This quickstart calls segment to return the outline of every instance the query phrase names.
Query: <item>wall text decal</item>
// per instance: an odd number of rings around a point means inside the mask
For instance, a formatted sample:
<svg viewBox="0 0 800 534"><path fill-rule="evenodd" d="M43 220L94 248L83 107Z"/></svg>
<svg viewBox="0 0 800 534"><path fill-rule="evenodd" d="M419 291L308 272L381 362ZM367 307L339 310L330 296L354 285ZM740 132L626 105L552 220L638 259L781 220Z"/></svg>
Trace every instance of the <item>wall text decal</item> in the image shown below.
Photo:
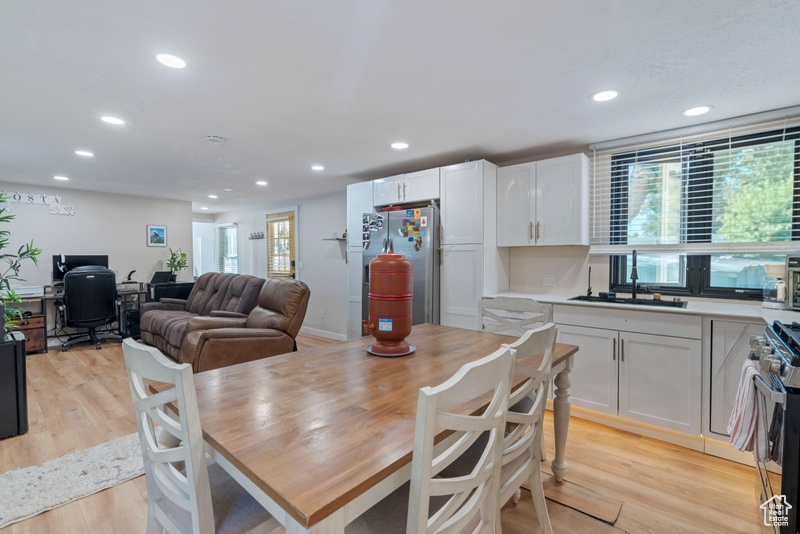
<svg viewBox="0 0 800 534"><path fill-rule="evenodd" d="M3 196L9 197L4 204L7 208L9 203L21 203L39 205L45 205L49 207L49 213L56 215L67 215L71 216L75 215L75 210L74 206L62 202L61 196L38 193L25 193L0 191Z"/></svg>

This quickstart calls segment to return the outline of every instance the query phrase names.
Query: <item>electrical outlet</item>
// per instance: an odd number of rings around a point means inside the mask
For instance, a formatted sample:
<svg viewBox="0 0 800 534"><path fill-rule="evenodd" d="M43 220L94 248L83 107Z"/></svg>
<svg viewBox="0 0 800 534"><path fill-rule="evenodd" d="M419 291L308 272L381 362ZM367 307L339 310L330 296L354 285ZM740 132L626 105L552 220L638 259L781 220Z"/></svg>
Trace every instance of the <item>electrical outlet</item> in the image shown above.
<svg viewBox="0 0 800 534"><path fill-rule="evenodd" d="M556 279L556 275L554 274L544 274L543 277L542 282L544 286L548 286L552 287L555 286Z"/></svg>
<svg viewBox="0 0 800 534"><path fill-rule="evenodd" d="M325 318L325 312L324 310L320 310L320 318Z"/></svg>

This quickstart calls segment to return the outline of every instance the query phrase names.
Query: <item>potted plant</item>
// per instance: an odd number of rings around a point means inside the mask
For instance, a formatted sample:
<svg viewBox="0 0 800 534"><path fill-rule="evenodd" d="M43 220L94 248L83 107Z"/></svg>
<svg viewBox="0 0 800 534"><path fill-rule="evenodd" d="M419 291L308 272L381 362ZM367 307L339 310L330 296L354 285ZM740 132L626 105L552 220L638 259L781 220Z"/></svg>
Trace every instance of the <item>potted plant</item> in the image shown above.
<svg viewBox="0 0 800 534"><path fill-rule="evenodd" d="M183 252L179 247L176 252L169 248L170 256L166 261L167 268L172 272L171 281L176 281L179 271L188 268L187 261L187 254Z"/></svg>
<svg viewBox="0 0 800 534"><path fill-rule="evenodd" d="M32 240L19 247L16 253L6 251L9 241L10 231L6 229L0 229L0 319L3 323L0 332L3 340L22 317L22 313L20 309L14 306L7 306L7 304L20 302L20 298L11 288L11 281L24 281L18 275L23 262L29 260L38 265L37 257L42 251L34 247ZM14 215L6 214L6 201L10 197L0 194L0 223L7 223L14 219Z"/></svg>

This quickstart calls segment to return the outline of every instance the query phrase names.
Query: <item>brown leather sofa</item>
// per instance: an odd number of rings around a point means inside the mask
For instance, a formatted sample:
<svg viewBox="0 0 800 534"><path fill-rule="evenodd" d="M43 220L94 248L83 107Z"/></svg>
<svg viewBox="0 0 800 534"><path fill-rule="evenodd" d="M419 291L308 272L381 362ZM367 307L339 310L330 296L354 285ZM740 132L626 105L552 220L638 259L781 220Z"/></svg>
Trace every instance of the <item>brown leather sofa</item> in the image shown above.
<svg viewBox="0 0 800 534"><path fill-rule="evenodd" d="M201 316L225 316L245 318L257 304L259 293L266 280L255 276L225 273L205 273L198 278L187 299L163 298L156 302L143 303L141 307L140 326L140 334L142 341L157 348L176 361L180 361L180 351L190 319Z"/></svg>
<svg viewBox="0 0 800 534"><path fill-rule="evenodd" d="M268 279L259 293L257 306L245 318L210 316L196 316L189 320L180 353L180 363L191 363L194 371L199 372L286 353L296 350L295 339L303 323L311 291L305 283L291 279Z"/></svg>

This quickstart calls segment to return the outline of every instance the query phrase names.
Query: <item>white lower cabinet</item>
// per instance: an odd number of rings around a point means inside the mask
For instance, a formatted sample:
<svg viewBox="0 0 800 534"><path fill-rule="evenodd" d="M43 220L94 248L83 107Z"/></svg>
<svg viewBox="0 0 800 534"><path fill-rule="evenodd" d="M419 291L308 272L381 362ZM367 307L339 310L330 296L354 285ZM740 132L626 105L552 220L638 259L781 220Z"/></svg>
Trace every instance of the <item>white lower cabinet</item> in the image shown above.
<svg viewBox="0 0 800 534"><path fill-rule="evenodd" d="M764 334L765 326L764 322L758 323L714 319L710 321L711 339L708 380L709 388L709 432L714 434L716 438L727 441L728 436L727 427L733 407L737 392L743 364L750 351L749 341L751 336Z"/></svg>
<svg viewBox="0 0 800 534"><path fill-rule="evenodd" d="M363 250L360 248L349 248L347 252L348 256L347 268L348 274L348 307L347 340L361 338L362 326L362 294Z"/></svg>
<svg viewBox="0 0 800 534"><path fill-rule="evenodd" d="M700 338L700 319L696 318L698 325L689 329L691 338L646 333L642 331L669 331L674 329L658 324L664 317L652 316L653 328L648 327L649 320L642 320L641 316L630 320L623 316L615 321L613 317L605 317L596 321L613 327L615 322L621 327L640 326L640 331L634 332L612 328L603 328L563 324L564 314L556 313L554 317L558 325L558 341L580 346L571 375L570 400L574 405L648 424L696 435L700 435L702 414L701 402L702 344Z"/></svg>
<svg viewBox="0 0 800 534"><path fill-rule="evenodd" d="M478 315L478 302L482 295L481 291L483 274L483 245L443 245L440 250L441 260L440 283L440 324L447 326L477 330L479 326Z"/></svg>

